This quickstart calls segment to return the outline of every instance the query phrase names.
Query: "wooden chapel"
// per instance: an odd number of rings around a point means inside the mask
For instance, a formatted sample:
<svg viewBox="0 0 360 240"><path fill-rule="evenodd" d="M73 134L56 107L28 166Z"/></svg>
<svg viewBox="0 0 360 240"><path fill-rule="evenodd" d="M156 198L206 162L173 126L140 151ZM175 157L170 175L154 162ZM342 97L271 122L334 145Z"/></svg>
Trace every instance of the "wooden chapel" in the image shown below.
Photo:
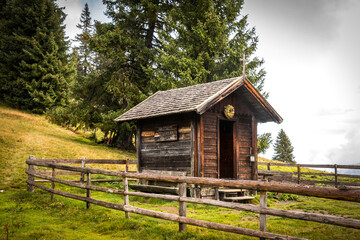
<svg viewBox="0 0 360 240"><path fill-rule="evenodd" d="M198 85L158 92L115 119L119 123L126 121L136 121L137 129L136 145L137 151L139 172L152 172L164 174L216 178L243 179L257 180L257 124L271 121L282 123L282 118L250 82L243 77L237 77Z"/></svg>

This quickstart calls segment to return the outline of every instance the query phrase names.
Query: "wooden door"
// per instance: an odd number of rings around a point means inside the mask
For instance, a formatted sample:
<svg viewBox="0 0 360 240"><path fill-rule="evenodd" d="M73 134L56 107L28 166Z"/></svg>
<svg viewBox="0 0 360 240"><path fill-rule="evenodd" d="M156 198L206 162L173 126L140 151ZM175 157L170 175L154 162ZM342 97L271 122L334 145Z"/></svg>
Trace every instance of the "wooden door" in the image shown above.
<svg viewBox="0 0 360 240"><path fill-rule="evenodd" d="M235 178L235 158L234 143L235 139L234 134L234 122L232 121L220 120L219 125L219 135L218 133L219 139L219 164L220 178Z"/></svg>

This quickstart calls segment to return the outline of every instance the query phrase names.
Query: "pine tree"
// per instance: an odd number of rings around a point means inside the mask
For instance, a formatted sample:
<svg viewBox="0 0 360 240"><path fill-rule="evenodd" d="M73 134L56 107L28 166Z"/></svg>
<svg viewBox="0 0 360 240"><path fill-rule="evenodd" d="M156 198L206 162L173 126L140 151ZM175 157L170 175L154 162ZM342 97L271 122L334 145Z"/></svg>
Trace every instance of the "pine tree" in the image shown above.
<svg viewBox="0 0 360 240"><path fill-rule="evenodd" d="M134 1L130 0L118 1L107 0L103 1L107 6L107 15L112 18L112 22L103 24L99 23L95 23L95 32L94 36L90 41L90 45L97 55L96 68L87 77L85 91L88 102L97 107L96 109L100 114L102 121L100 128L105 131L108 143L126 149L134 149L132 139L135 129L134 125L125 123L118 126L113 122L113 118L129 109L144 99L150 94L150 77L144 70L149 66L153 65L154 57L159 48L156 38L156 32L165 24L158 20L160 15L165 13L167 5L165 1L154 0L148 1Z"/></svg>
<svg viewBox="0 0 360 240"><path fill-rule="evenodd" d="M228 1L212 0L194 2L190 1L175 1L159 0L139 1L127 0L121 1L106 0L102 1L107 5L106 15L111 18L113 22L104 24L95 23L95 33L90 44L101 60L98 64L98 68L90 74L89 89L91 93L91 101L96 102L99 110L104 117L109 116L115 111L119 113L129 109L142 100L156 91L213 81L229 77L240 76L242 71L240 59L244 52L250 61L247 66L247 76L261 91L265 74L263 69L258 70L263 61L254 56L258 40L254 28L248 29L247 17L239 15L244 1L232 0ZM123 146L130 146L133 132L120 131L116 124L112 130L115 136L113 140ZM133 129L131 126L124 129Z"/></svg>
<svg viewBox="0 0 360 240"><path fill-rule="evenodd" d="M76 25L81 31L81 33L76 36L76 40L80 43L79 47L77 49L79 53L79 58L78 73L82 76L86 76L90 71L91 73L93 62L93 53L90 48L90 39L92 35L93 31L93 25L91 21L90 12L88 6L87 2L81 14L80 21L80 23Z"/></svg>
<svg viewBox="0 0 360 240"><path fill-rule="evenodd" d="M48 108L53 106L66 104L69 83L73 70L68 65L68 56L66 52L68 43L65 39L64 28L63 22L65 18L65 14L53 0L8 0L2 10L1 17L6 16L0 25L0 88L1 98L11 105L19 108L32 110L35 112L43 112Z"/></svg>
<svg viewBox="0 0 360 240"><path fill-rule="evenodd" d="M20 65L20 79L26 82L26 89L31 98L32 102L31 108L33 112L42 113L46 110L56 106L66 106L68 103L69 88L68 87L71 76L75 67L65 62L65 65L59 58L59 49L56 43L53 33L47 36L39 30L32 40L29 44L31 46L28 50L24 50L28 59L28 61L23 60ZM44 43L48 46L45 51L36 39L44 39Z"/></svg>
<svg viewBox="0 0 360 240"><path fill-rule="evenodd" d="M267 150L268 149L270 148L272 141L271 133L264 133L260 135L259 135L257 139L258 143L257 146L258 144L257 150L259 154L265 154Z"/></svg>
<svg viewBox="0 0 360 240"><path fill-rule="evenodd" d="M266 73L264 69L259 69L263 63L263 60L253 56L257 47L258 38L255 32L255 28L248 28L247 16L241 16L241 10L243 5L243 1L232 0L228 1L213 0L209 1L181 1L172 8L166 16L165 20L168 24L159 31L159 39L163 47L155 62L155 66L150 66L148 70L151 75L153 91L162 90L218 80L242 75L242 64L240 60L244 53L249 61L246 69L247 78L267 97L267 93L263 92L264 78Z"/></svg>
<svg viewBox="0 0 360 240"><path fill-rule="evenodd" d="M274 145L274 149L275 153L273 157L273 160L278 160L291 163L296 163L295 158L294 154L293 156L293 151L294 149L290 141L290 140L283 129L281 129L278 134L276 141Z"/></svg>
<svg viewBox="0 0 360 240"><path fill-rule="evenodd" d="M80 128L84 128L85 132L88 129L94 129L101 120L99 109L96 108L97 104L92 101L94 89L92 83L94 79L89 76L94 69L95 59L95 55L90 46L90 40L93 34L93 25L91 19L89 8L87 3L86 3L80 17L80 23L76 25L82 32L76 36L76 40L79 42L79 46L74 49L74 54L77 54L77 77L72 89L72 93L73 103L71 107L74 113L72 115L72 122Z"/></svg>

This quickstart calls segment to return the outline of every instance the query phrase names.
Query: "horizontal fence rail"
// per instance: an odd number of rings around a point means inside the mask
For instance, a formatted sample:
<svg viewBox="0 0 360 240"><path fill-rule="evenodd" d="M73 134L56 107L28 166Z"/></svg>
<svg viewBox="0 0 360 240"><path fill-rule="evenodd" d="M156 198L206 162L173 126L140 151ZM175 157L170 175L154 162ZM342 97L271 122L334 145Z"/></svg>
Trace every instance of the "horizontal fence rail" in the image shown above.
<svg viewBox="0 0 360 240"><path fill-rule="evenodd" d="M35 160L37 160L41 161L42 160L46 161L50 163L62 163L77 164L81 164L81 162L85 160L86 164L126 164L127 160L120 160L102 159L85 159L87 158L79 159L47 159L39 158ZM137 160L128 160L128 164L137 164Z"/></svg>
<svg viewBox="0 0 360 240"><path fill-rule="evenodd" d="M60 164L58 163L75 164L81 164L81 167L84 167L90 164L101 164L120 165L124 165L126 169L128 169L130 164L131 165L137 164L137 160L128 160L130 159L123 160L101 159L87 159L84 157L81 159L47 159L39 158L35 160L40 161L45 161L48 163L55 163ZM55 176L64 175L80 175L80 178L77 180L73 180L71 181L78 182L84 182L84 173L74 171L70 171L66 170L60 171L56 171L56 173L54 168L51 170L36 169L37 173L51 174ZM91 182L121 182L124 180L121 178L117 179L91 179ZM36 180L36 182L47 182L50 180ZM131 173L131 172L135 173L138 171L126 171ZM29 159L33 159L32 155Z"/></svg>
<svg viewBox="0 0 360 240"><path fill-rule="evenodd" d="M129 213L134 213L173 221L179 223L179 230L182 231L186 229L186 224L252 236L262 239L301 239L294 237L266 232L266 215L270 215L310 221L360 229L360 220L313 213L307 213L294 211L274 209L267 207L267 191L279 192L296 194L308 196L323 197L334 199L360 202L360 191L356 189L343 189L324 187L310 186L306 186L295 184L273 183L263 181L241 180L229 180L205 178L191 177L169 176L128 172L129 160L125 161L126 167L124 172L85 167L85 166L80 167L58 164L55 160L48 161L45 159L36 159L32 156L25 162L30 166L26 172L28 175L27 183L29 192L33 192L35 187L42 189L51 193L51 199L55 194L74 199L85 201L88 209L92 203L98 205L105 207L124 211L127 218L130 217ZM239 210L248 211L260 214L260 231L211 222L194 219L186 217L186 202L192 203L203 204ZM207 199L203 199L186 196L186 189L189 184L217 187L228 187L241 188L260 191L260 206L249 204L244 204ZM128 178L135 179L160 180L179 184L179 196L129 191L128 184ZM148 197L180 202L179 203L179 215L159 212L132 206L129 205L129 196ZM110 188L92 185L91 174L100 174L108 176L116 176L123 179L124 190ZM91 191L98 191L108 193L124 195L124 204L116 204L102 201L91 198ZM87 176L86 182L76 182L59 178L54 173L55 169L66 171L76 172ZM86 197L75 194L65 192L55 189L55 183L60 183L65 185L82 189L86 189ZM51 188L38 183L34 178L39 178L51 182ZM34 166L52 168L52 175L44 171L37 171Z"/></svg>
<svg viewBox="0 0 360 240"><path fill-rule="evenodd" d="M333 164L335 165L323 164L301 164L279 163L270 163L259 162L258 165L263 165L267 166L267 170L263 170L259 169L258 174L264 178L268 179L269 181L284 182L292 182L302 184L314 185L318 184L334 186L338 188L360 188L360 184L356 180L360 179L360 165L341 165ZM334 169L334 173L320 172L305 172L309 170L304 168ZM271 170L271 166L284 167L291 167L296 169L296 171L275 171ZM359 170L359 175L351 174L342 174L338 173L338 169Z"/></svg>

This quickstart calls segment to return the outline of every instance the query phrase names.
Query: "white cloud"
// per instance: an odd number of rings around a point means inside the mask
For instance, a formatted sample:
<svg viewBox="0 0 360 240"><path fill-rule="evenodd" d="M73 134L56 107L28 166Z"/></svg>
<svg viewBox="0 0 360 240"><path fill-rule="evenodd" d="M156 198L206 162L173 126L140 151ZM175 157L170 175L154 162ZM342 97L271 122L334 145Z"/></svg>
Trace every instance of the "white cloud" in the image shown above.
<svg viewBox="0 0 360 240"><path fill-rule="evenodd" d="M58 3L60 7L65 7L64 11L67 15L65 20L66 30L66 34L71 40L75 39L76 34L80 33L79 29L76 26L79 22L82 10L84 6L82 5L80 0L59 0Z"/></svg>
<svg viewBox="0 0 360 240"><path fill-rule="evenodd" d="M301 163L313 163L342 162L343 156L334 153L334 149L340 150L340 148L351 154L356 154L360 152L347 150L359 143L355 136L350 134L357 126L359 130L360 111L359 107L360 97L358 85L360 72L358 57L360 53L360 30L357 25L360 20L360 3L355 1L280 1L253 0L245 2L244 12L249 14L249 26L256 26L259 42L257 55L265 58L265 68L268 72L265 87L270 93L269 102L285 120L281 125L265 124L259 126L259 133L271 131L275 139L278 132L282 127L293 143L296 160ZM273 155L271 150L265 155L269 158Z"/></svg>
<svg viewBox="0 0 360 240"><path fill-rule="evenodd" d="M330 163L339 164L359 164L360 166L360 123L352 125L352 128L347 131L346 136L346 141L342 144L335 148L331 150L330 151L327 156L330 161Z"/></svg>
<svg viewBox="0 0 360 240"><path fill-rule="evenodd" d="M58 3L60 7L65 7L64 11L67 15L65 20L66 30L66 35L72 40L74 40L76 35L81 32L76 26L80 21L81 14L83 9L84 9L85 3L88 3L90 14L92 21L96 20L102 22L107 22L110 20L104 15L105 7L102 3L102 1L94 0L59 0Z"/></svg>

